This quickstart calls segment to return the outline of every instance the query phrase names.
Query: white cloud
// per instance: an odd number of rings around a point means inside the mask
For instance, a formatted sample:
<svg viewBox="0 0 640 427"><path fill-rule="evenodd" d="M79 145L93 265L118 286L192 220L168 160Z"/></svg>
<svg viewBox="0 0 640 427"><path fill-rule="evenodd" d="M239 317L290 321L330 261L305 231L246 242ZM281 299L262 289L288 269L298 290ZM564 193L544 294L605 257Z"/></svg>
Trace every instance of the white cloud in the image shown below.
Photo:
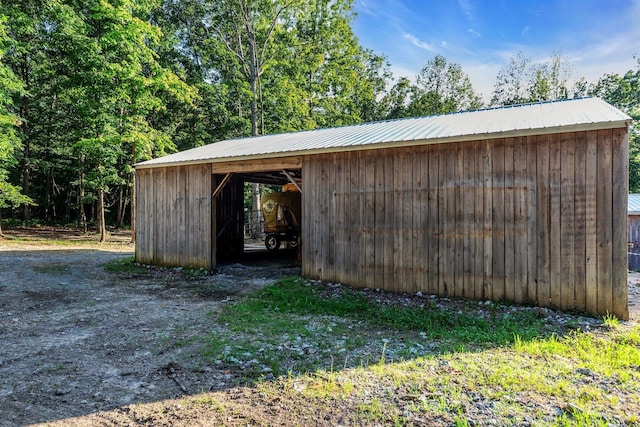
<svg viewBox="0 0 640 427"><path fill-rule="evenodd" d="M473 28L469 28L467 31L469 34L475 38L477 38L481 37L481 33L480 33Z"/></svg>
<svg viewBox="0 0 640 427"><path fill-rule="evenodd" d="M470 0L458 0L458 3L463 12L463 13L467 18L470 21L474 21L474 8Z"/></svg>
<svg viewBox="0 0 640 427"><path fill-rule="evenodd" d="M435 47L427 42L421 40L415 36L411 34L406 33L402 35L404 38L409 40L413 45L421 49L434 53L437 51Z"/></svg>

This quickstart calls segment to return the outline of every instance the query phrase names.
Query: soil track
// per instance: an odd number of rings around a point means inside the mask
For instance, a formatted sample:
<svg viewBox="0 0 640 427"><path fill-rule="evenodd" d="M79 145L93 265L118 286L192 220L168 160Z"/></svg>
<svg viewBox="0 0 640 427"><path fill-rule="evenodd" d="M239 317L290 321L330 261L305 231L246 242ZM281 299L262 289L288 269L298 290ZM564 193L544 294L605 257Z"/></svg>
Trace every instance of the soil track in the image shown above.
<svg viewBox="0 0 640 427"><path fill-rule="evenodd" d="M273 262L252 264L251 268L238 264L224 266L214 275L190 277L174 269L153 269L142 277L129 274L108 272L104 267L105 262L132 256L132 247L126 243L128 235L113 236L109 245L88 245L78 236L79 243L68 246L39 245L35 243L0 242L0 386L0 427L59 421L65 425L69 418L90 415L135 403L156 402L211 390L233 390L240 375L228 369L201 365L202 361L193 355L202 353L191 347L194 337L211 333L213 326L204 321L208 313L218 310L247 292L272 283L279 277L298 273L298 269L289 267L287 260L275 266ZM634 273L629 275L631 316L634 321L640 320L640 274ZM114 424L106 419L93 419L92 424Z"/></svg>
<svg viewBox="0 0 640 427"><path fill-rule="evenodd" d="M4 244L0 241L0 385L0 426L12 426L66 419L134 403L156 401L232 385L234 377L230 373L198 367L198 361L190 360L189 337L209 332L202 323L209 311L217 310L240 294L273 283L277 277L298 273L287 268L275 269L272 264L257 265L249 269L239 264L222 267L217 274L191 278L175 270L160 270L157 274L145 275L143 280L121 273L107 272L103 266L108 261L132 256L132 247L127 244L63 246L42 246L31 244Z"/></svg>

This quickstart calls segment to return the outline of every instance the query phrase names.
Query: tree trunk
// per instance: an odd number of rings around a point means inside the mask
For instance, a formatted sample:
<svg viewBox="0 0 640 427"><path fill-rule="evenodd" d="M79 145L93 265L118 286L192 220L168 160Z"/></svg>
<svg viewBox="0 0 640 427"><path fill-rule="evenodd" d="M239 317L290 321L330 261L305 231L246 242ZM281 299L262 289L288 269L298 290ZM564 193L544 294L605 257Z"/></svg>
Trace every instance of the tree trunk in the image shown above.
<svg viewBox="0 0 640 427"><path fill-rule="evenodd" d="M118 206L116 214L116 224L118 228L121 228L123 225L126 207L126 187L120 184L118 192Z"/></svg>
<svg viewBox="0 0 640 427"><path fill-rule="evenodd" d="M27 196L29 196L30 184L30 170L29 161L30 149L28 139L25 141L24 148L22 164L22 193ZM25 204L23 207L23 218L26 222L31 219L31 210L29 204Z"/></svg>
<svg viewBox="0 0 640 427"><path fill-rule="evenodd" d="M78 226L82 226L84 234L87 234L87 220L84 203L85 192L84 183L84 174L81 167L79 174L79 180L78 199L77 197L78 203Z"/></svg>
<svg viewBox="0 0 640 427"><path fill-rule="evenodd" d="M106 226L105 222L104 201L104 191L101 187L99 190L98 188L97 213L98 217L97 218L97 222L100 235L100 242L102 243L106 241Z"/></svg>
<svg viewBox="0 0 640 427"><path fill-rule="evenodd" d="M27 94L30 88L30 80L31 70L27 54L23 54L21 70L21 76L24 83L25 94L21 98L19 116L23 119L22 130L25 136L23 140L23 157L21 163L22 193L26 196L29 196L30 184L30 124L30 100ZM23 218L26 222L31 219L31 209L29 204L24 204L23 209Z"/></svg>

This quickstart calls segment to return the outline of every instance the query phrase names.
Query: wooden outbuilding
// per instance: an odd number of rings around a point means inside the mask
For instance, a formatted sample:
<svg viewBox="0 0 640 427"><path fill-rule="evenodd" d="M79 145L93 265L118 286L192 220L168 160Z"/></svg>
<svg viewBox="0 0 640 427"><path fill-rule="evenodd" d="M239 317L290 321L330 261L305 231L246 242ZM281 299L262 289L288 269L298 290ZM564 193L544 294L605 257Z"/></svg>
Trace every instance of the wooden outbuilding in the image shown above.
<svg viewBox="0 0 640 427"><path fill-rule="evenodd" d="M243 182L287 183L292 180L302 187L301 271L304 277L384 290L484 300L505 301L599 314L612 313L622 319L628 319L627 263L628 116L598 98L585 98L363 124L343 127L224 141L136 164L136 261L144 263L212 269L222 254L242 250Z"/></svg>
<svg viewBox="0 0 640 427"><path fill-rule="evenodd" d="M628 204L627 208L628 212L628 269L632 271L640 271L640 194L628 194Z"/></svg>

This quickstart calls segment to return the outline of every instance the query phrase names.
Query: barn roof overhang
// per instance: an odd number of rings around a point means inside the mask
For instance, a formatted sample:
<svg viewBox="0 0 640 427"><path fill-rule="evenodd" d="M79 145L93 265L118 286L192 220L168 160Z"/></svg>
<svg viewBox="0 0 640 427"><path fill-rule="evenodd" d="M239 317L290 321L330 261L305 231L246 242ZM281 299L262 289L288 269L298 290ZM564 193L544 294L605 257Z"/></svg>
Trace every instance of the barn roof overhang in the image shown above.
<svg viewBox="0 0 640 427"><path fill-rule="evenodd" d="M640 215L640 194L629 194L628 197L628 202L627 207L629 216L635 216Z"/></svg>
<svg viewBox="0 0 640 427"><path fill-rule="evenodd" d="M302 156L329 153L483 140L629 127L631 120L629 116L602 100L595 98L578 99L528 104L424 117L401 119L348 126L229 140L222 141L136 164L136 169L201 164L212 164L212 173L239 172L243 173L264 172L284 169L293 170L299 169L302 164Z"/></svg>

